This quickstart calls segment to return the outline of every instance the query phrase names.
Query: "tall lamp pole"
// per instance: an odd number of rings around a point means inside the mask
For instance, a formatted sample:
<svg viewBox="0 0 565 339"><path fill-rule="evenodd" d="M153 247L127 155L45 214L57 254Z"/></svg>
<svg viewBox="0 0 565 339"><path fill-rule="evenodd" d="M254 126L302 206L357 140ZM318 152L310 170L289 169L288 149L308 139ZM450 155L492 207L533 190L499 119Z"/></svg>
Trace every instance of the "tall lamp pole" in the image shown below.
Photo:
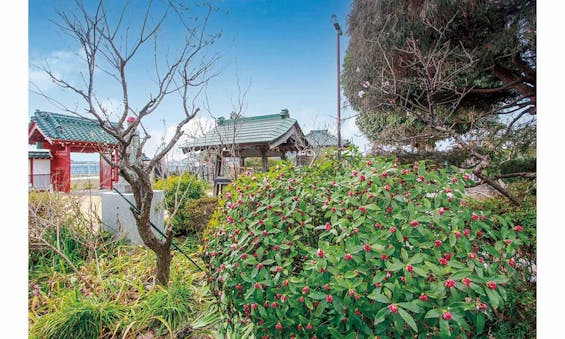
<svg viewBox="0 0 565 339"><path fill-rule="evenodd" d="M341 161L341 145L342 147L341 138L341 110L340 87L340 38L342 34L342 31L339 24L337 20L337 17L334 13L331 17L333 25L337 33L337 128L338 150L338 161Z"/></svg>

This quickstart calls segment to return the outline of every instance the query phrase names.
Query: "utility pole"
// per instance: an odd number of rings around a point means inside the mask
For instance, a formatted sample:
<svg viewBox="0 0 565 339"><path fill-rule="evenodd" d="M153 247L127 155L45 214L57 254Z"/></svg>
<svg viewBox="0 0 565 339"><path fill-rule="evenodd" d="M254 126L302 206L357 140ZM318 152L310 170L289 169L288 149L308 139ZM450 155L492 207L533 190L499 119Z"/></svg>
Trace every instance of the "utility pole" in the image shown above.
<svg viewBox="0 0 565 339"><path fill-rule="evenodd" d="M338 150L338 161L341 161L341 147L342 145L341 140L341 114L340 81L340 38L342 34L342 31L339 24L337 20L337 17L334 13L331 17L333 25L337 33L337 128Z"/></svg>

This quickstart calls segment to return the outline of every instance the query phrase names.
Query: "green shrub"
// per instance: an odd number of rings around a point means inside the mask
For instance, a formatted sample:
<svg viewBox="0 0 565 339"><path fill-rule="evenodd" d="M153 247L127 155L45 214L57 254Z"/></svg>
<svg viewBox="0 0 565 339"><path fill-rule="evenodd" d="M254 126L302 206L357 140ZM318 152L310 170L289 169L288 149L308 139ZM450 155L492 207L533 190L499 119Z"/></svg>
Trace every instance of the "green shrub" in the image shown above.
<svg viewBox="0 0 565 339"><path fill-rule="evenodd" d="M505 285L513 280L515 251L526 237L507 218L470 208L465 201L463 186L469 176L449 175L446 169L429 171L423 163L404 168L393 163L376 160L362 162L355 155L348 161L350 168L327 162L308 168L280 167L264 175L242 177L229 187L206 232L203 254L209 270L211 287L227 319L225 332L251 322L256 336L325 338L334 337L450 337L478 335L484 332L486 320L494 317L494 310L500 309L508 299Z"/></svg>
<svg viewBox="0 0 565 339"><path fill-rule="evenodd" d="M182 208L178 210L174 220L176 220L172 227L176 236L185 236L191 234L199 235L204 229L208 223L217 205L217 198L209 197L203 197L198 199L188 201Z"/></svg>
<svg viewBox="0 0 565 339"><path fill-rule="evenodd" d="M536 285L537 275L535 270L537 241L536 232L536 203L535 195L528 195L523 193L535 191L535 184L530 181L515 182L507 188L524 202L519 206L512 205L506 198L492 198L479 201L471 201L470 206L477 209L497 210L498 214L504 216L514 224L522 226L525 237L515 256L517 275L508 285L508 302L499 311L499 317L487 322L486 326L495 337L507 337L518 338L535 337L536 331ZM494 227L501 227L496 222Z"/></svg>
<svg viewBox="0 0 565 339"><path fill-rule="evenodd" d="M208 188L208 184L189 173L185 173L180 176L170 176L165 179L157 180L152 187L155 189L164 191L166 208L168 212L172 217L170 221L173 225L174 228L183 229L185 228L184 224L187 224L186 215L182 212L186 210L186 205L192 200L198 199L204 196L207 188Z"/></svg>

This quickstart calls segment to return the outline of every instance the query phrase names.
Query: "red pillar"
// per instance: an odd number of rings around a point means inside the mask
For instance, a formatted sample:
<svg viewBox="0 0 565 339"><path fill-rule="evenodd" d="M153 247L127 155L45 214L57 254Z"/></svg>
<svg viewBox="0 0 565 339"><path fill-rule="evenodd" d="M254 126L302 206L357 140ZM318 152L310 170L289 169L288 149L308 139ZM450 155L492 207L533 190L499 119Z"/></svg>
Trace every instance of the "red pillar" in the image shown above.
<svg viewBox="0 0 565 339"><path fill-rule="evenodd" d="M53 158L51 162L51 179L54 191L70 192L71 165L70 146L59 146L51 148L51 151L53 155Z"/></svg>

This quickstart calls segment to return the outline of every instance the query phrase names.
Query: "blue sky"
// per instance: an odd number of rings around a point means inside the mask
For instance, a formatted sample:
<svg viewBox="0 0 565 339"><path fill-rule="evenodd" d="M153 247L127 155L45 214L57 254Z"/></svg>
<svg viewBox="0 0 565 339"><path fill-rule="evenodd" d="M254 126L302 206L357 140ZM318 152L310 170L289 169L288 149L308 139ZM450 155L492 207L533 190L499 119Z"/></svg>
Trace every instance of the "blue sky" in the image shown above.
<svg viewBox="0 0 565 339"><path fill-rule="evenodd" d="M206 119L229 115L238 96L237 77L241 88L248 88L244 115L249 116L277 113L284 108L289 109L291 117L297 119L305 133L312 129L327 128L335 132L336 128L337 94L337 60L336 33L330 18L332 14L336 14L343 31L346 32L346 19L352 2L343 0L315 0L307 1L227 0L212 2L217 9L211 16L208 32L213 33L221 31L222 36L209 51L221 56L216 68L221 73L209 83L208 92L209 112L201 112L200 117ZM55 9L68 7L73 2L58 0L50 1L30 0L29 5L29 79L35 84L60 100L72 105L77 100L54 88L35 66L46 60L63 75L76 76L81 68L77 54L79 46L57 28L50 20L57 19ZM158 136L175 122L176 115L169 112L179 111L178 102L165 102L163 112L167 112L165 124L156 112L156 117L147 120L148 128ZM368 149L367 141L355 125L354 119L347 119L342 124L342 137L351 140L363 150ZM37 94L29 92L29 115L36 109L58 112L58 108ZM143 75L149 70L141 64L132 70L132 79L140 80L131 86L144 83ZM350 117L356 113L346 107L346 101L342 94L342 118ZM345 33L341 39L341 62L343 62L348 39ZM177 27L167 27L167 39L174 37ZM109 94L108 100L119 101L120 97Z"/></svg>

